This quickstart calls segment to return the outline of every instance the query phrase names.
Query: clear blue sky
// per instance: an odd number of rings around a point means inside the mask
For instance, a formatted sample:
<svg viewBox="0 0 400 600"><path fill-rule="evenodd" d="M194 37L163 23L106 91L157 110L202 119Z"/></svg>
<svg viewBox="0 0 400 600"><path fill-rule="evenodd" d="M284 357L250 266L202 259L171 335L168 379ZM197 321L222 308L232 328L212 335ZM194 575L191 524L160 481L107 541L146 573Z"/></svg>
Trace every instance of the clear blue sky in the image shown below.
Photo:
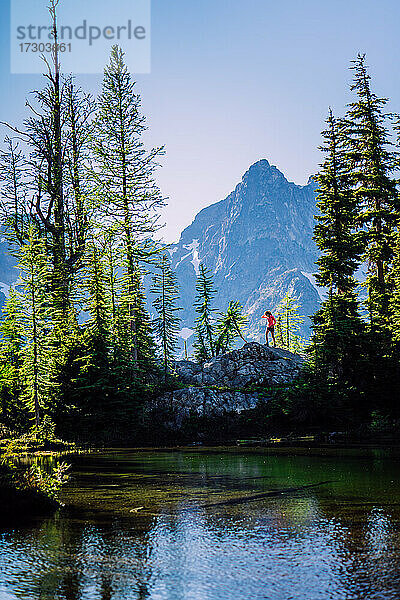
<svg viewBox="0 0 400 600"><path fill-rule="evenodd" d="M137 79L150 129L147 135L148 143L156 145L165 144L167 153L158 180L164 194L169 197L169 205L165 212L167 239L174 240L201 208L225 197L234 187L250 164L263 157L279 167L290 180L303 184L318 167L320 134L329 104L339 114L350 97L348 90L350 80L349 63L359 51L366 52L376 93L392 98L390 109L400 111L400 83L398 58L400 54L400 2L396 0L245 0L152 0L152 69L149 75L139 75ZM0 87L0 120L22 120L26 94L40 84L37 76L9 75L9 0L2 0L0 7ZM96 94L102 78L93 75L81 78L84 85ZM109 4L109 0L98 0L98 5Z"/></svg>

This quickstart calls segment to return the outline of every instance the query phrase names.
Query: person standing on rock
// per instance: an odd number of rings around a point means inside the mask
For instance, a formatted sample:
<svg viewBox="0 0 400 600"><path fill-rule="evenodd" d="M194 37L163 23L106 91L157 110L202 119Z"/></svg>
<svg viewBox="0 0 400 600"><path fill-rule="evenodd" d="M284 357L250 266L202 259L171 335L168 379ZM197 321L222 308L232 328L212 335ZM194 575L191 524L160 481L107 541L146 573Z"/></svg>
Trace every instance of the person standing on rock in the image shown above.
<svg viewBox="0 0 400 600"><path fill-rule="evenodd" d="M272 314L270 311L265 311L264 315L261 317L267 319L266 338L266 342L267 346L269 346L269 342L268 335L270 332L273 342L275 348L276 346L276 342L274 332L274 327L276 323L276 319Z"/></svg>

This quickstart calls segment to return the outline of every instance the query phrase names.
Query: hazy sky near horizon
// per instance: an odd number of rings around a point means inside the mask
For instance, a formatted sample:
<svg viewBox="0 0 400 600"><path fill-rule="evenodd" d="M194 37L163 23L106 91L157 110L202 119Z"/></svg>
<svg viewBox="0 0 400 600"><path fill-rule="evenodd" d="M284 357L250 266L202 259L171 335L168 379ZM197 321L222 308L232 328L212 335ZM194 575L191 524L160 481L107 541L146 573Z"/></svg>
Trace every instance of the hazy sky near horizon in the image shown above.
<svg viewBox="0 0 400 600"><path fill-rule="evenodd" d="M337 0L326 2L319 0L249 0L242 2L235 0L152 0L152 73L136 77L149 130L145 136L150 145L165 145L166 151L157 179L164 195L170 197L163 216L167 223L163 236L169 241L175 240L200 209L227 196L251 164L264 157L283 172L289 180L303 185L318 166L320 135L329 106L339 115L351 97L349 90L351 75L348 66L358 52L366 52L375 91L391 99L390 110L400 111L399 57L400 53L400 2L396 0ZM25 114L25 96L40 85L39 76L11 75L9 64L9 0L1 0L0 7L0 120L19 122ZM95 94L100 90L101 75L79 76L82 85ZM109 4L109 0L98 0L99 7ZM7 131L1 130L2 139Z"/></svg>

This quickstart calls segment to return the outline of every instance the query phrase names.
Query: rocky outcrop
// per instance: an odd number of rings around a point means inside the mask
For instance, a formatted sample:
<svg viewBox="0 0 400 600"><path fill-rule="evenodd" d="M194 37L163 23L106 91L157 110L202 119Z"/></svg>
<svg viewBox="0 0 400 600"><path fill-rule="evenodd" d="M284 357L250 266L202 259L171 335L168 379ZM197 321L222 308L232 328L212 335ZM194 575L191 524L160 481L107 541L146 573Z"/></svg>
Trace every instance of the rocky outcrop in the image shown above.
<svg viewBox="0 0 400 600"><path fill-rule="evenodd" d="M254 393L229 390L218 390L193 386L173 391L165 394L152 403L151 410L159 413L168 412L173 421L175 427L180 427L185 419L194 414L198 416L207 417L233 412L238 413L255 408L259 400L258 394Z"/></svg>
<svg viewBox="0 0 400 600"><path fill-rule="evenodd" d="M268 347L255 342L246 344L241 348L217 357L202 365L189 361L177 361L174 366L175 372L181 382L190 385L216 386L241 389L253 385L263 384L270 385L284 384L293 380L298 374L303 362L302 358L282 349Z"/></svg>
<svg viewBox="0 0 400 600"><path fill-rule="evenodd" d="M256 407L259 402L269 400L266 396L251 389L255 385L271 386L289 383L299 375L304 360L300 357L282 349L271 348L254 342L215 358L203 365L190 361L177 361L173 366L179 381L188 387L166 393L153 402L147 409L157 413L168 412L171 420L171 427L180 427L183 421L192 414L205 417L231 412L239 413Z"/></svg>

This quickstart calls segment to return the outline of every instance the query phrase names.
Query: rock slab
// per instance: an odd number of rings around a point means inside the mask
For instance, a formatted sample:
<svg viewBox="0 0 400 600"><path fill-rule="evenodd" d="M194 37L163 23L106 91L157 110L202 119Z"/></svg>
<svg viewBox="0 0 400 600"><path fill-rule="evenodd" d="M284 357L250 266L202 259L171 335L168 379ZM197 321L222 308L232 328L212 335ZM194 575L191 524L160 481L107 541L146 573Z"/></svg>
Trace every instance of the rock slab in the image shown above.
<svg viewBox="0 0 400 600"><path fill-rule="evenodd" d="M255 393L249 393L237 391L223 390L216 390L191 386L189 387L169 392L165 394L152 403L151 410L159 412L168 412L173 417L174 425L179 428L184 420L192 415L203 417L215 416L231 412L240 413L246 410L255 408L258 402L258 395Z"/></svg>
<svg viewBox="0 0 400 600"><path fill-rule="evenodd" d="M254 342L246 344L241 348L217 357L202 365L191 361L178 361L174 363L174 369L177 376L182 383L190 385L205 386L214 386L240 389L259 384L274 385L289 383L299 374L304 361L301 357L285 350L271 347Z"/></svg>
<svg viewBox="0 0 400 600"><path fill-rule="evenodd" d="M290 383L299 375L304 362L302 358L285 350L272 348L253 342L245 345L241 348L217 357L202 365L191 361L175 361L174 370L180 382L186 385L185 388L166 393L151 403L150 411L167 412L171 415L174 427L180 427L183 420L193 414L207 417L232 412L241 413L242 411L255 408L258 402L268 400L249 388L256 385L271 386Z"/></svg>

